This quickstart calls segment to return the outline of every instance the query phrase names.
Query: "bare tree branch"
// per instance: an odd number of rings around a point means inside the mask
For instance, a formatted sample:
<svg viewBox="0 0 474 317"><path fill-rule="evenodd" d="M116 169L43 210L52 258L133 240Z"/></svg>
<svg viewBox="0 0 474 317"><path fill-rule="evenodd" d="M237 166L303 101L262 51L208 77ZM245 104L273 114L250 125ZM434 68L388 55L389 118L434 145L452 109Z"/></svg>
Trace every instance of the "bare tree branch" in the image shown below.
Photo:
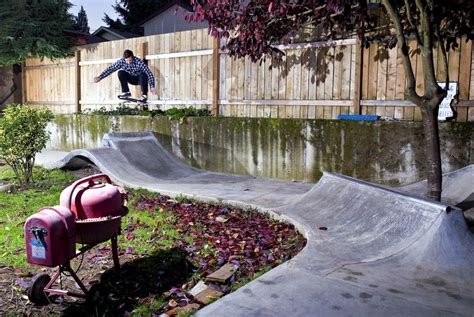
<svg viewBox="0 0 474 317"><path fill-rule="evenodd" d="M421 56L423 68L423 72L425 88L424 97L431 100L437 94L439 87L436 80L436 76L434 71L433 54L433 44L431 36L432 34L432 29L431 24L428 17L428 9L426 4L422 3L422 0L416 0L415 2L418 9L420 13L420 20L423 43L425 44L421 46L422 53ZM438 105L437 101L434 106Z"/></svg>
<svg viewBox="0 0 474 317"><path fill-rule="evenodd" d="M423 42L421 41L419 31L415 23L414 22L413 17L411 13L410 6L410 4L408 0L405 0L405 4L407 15L408 20L412 28L414 34L417 41L420 45L423 45Z"/></svg>
<svg viewBox="0 0 474 317"><path fill-rule="evenodd" d="M416 92L416 80L414 75L413 68L409 56L409 51L404 34L399 14L395 10L389 0L382 0L381 2L385 7L389 15L395 26L396 31L397 41L399 42L402 53L402 59L405 70L405 73L407 77L407 88L405 94L407 98L416 104L421 104L421 98Z"/></svg>

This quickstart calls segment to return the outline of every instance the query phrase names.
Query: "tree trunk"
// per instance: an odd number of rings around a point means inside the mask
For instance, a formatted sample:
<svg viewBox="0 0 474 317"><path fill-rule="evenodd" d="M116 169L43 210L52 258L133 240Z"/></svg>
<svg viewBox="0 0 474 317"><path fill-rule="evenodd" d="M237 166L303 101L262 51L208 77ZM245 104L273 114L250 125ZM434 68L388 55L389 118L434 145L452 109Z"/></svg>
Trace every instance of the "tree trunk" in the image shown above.
<svg viewBox="0 0 474 317"><path fill-rule="evenodd" d="M421 108L425 143L426 171L427 187L425 197L439 201L441 199L442 183L442 174L439 137L437 113L438 113L438 107L422 106Z"/></svg>

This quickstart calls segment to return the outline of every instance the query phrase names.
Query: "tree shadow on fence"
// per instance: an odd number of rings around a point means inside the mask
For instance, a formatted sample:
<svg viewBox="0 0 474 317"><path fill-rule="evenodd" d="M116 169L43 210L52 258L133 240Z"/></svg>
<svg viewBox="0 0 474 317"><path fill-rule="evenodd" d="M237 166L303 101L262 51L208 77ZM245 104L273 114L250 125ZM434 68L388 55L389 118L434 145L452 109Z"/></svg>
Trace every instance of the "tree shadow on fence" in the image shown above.
<svg viewBox="0 0 474 317"><path fill-rule="evenodd" d="M277 68L280 70L280 74L284 79L288 76L293 67L300 65L310 71L310 77L311 83L315 83L319 86L320 84L325 82L330 73L330 65L335 61L341 61L344 55L344 52L333 53L330 46L314 49L310 49L300 50L301 54L289 54L287 53L283 59L279 59L275 56L271 57L270 68Z"/></svg>

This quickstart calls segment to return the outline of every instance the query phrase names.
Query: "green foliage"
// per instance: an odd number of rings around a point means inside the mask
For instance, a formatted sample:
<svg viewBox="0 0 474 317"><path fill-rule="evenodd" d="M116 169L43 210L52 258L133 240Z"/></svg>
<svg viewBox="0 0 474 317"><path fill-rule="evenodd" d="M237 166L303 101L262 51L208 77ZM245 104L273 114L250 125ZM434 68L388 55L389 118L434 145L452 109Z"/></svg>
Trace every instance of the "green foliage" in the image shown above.
<svg viewBox="0 0 474 317"><path fill-rule="evenodd" d="M20 185L24 185L29 183L32 177L35 155L44 148L49 138L49 132L45 130L47 125L54 117L51 111L43 108L35 108L25 105L8 105L0 116L0 158L5 160L6 164L10 166L15 174L16 178Z"/></svg>
<svg viewBox="0 0 474 317"><path fill-rule="evenodd" d="M128 31L134 33L143 34L143 28L140 26L141 22L163 7L168 1L166 0L153 1L149 0L119 0L112 6L116 12L121 18L115 20L111 19L106 13L103 20L109 27L124 31Z"/></svg>
<svg viewBox="0 0 474 317"><path fill-rule="evenodd" d="M204 116L209 116L210 114L209 110L205 109L196 109L192 107L188 108L171 108L166 111L165 110L165 115L171 120L175 120L180 121L181 124L187 117L191 117L195 116L199 117Z"/></svg>
<svg viewBox="0 0 474 317"><path fill-rule="evenodd" d="M107 108L103 106L98 109L93 110L89 109L85 109L83 112L84 114L103 115L111 116L120 115L150 115L151 111L141 110L136 107L131 107L127 106L122 103L112 110L107 110Z"/></svg>
<svg viewBox="0 0 474 317"><path fill-rule="evenodd" d="M90 29L88 23L88 18L86 12L81 4L81 8L79 12L78 13L77 17L74 18L74 27L78 30L85 33L90 33Z"/></svg>
<svg viewBox="0 0 474 317"><path fill-rule="evenodd" d="M0 265L6 265L16 267L27 267L26 256L24 249L23 223L28 217L44 206L52 206L58 204L61 191L68 185L73 182L75 178L68 173L58 170L47 170L35 166L35 184L26 190L7 192L0 192L0 244L2 248L0 252ZM0 180L10 179L15 176L13 172L9 166L0 166Z"/></svg>
<svg viewBox="0 0 474 317"><path fill-rule="evenodd" d="M73 42L71 38L65 35L63 31L72 27L73 16L67 12L71 5L67 0L52 0L10 1L0 1L0 66L22 63L27 57L46 57L52 59L64 57L70 55Z"/></svg>
<svg viewBox="0 0 474 317"><path fill-rule="evenodd" d="M164 305L168 302L167 301L164 297L154 298L150 303L140 305L132 311L130 316L134 317L149 316L153 316L153 313L157 311Z"/></svg>
<svg viewBox="0 0 474 317"><path fill-rule="evenodd" d="M104 106L96 110L85 109L83 113L87 114L102 115L114 116L119 115L133 115L152 116L150 117L159 116L167 116L171 120L176 120L182 122L188 117L195 117L210 116L210 111L207 109L196 109L192 107L186 108L178 108L174 107L169 109L165 111L161 110L141 110L135 107L129 107L121 103L116 109L112 110L107 110Z"/></svg>

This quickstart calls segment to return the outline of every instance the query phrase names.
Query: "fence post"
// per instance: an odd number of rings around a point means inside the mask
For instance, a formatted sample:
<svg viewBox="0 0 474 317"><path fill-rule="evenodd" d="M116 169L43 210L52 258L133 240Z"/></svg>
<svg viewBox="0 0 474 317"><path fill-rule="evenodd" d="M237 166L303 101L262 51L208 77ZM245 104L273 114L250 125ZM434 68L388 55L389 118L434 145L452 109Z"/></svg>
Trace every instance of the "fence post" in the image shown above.
<svg viewBox="0 0 474 317"><path fill-rule="evenodd" d="M220 73L220 63L219 48L219 44L220 40L217 38L213 38L213 50L212 61L213 72L212 83L213 87L212 92L212 115L219 116L219 87L220 81L219 77Z"/></svg>
<svg viewBox="0 0 474 317"><path fill-rule="evenodd" d="M75 91L75 112L80 114L81 110L81 102L80 104L81 98L81 72L80 67L81 53L79 49L78 48L75 52L75 75L76 80Z"/></svg>
<svg viewBox="0 0 474 317"><path fill-rule="evenodd" d="M142 61L146 63L146 56L148 53L148 42L143 42L142 44L141 42L140 52L140 56L142 60Z"/></svg>
<svg viewBox="0 0 474 317"><path fill-rule="evenodd" d="M362 65L363 55L363 48L359 39L357 39L354 50L356 50L355 59L355 74L354 91L353 102L352 113L357 115L361 114L360 102L361 96L362 70L365 65Z"/></svg>
<svg viewBox="0 0 474 317"><path fill-rule="evenodd" d="M26 61L22 63L21 68L21 88L22 100L22 104L25 104L27 100L27 94L26 75Z"/></svg>

